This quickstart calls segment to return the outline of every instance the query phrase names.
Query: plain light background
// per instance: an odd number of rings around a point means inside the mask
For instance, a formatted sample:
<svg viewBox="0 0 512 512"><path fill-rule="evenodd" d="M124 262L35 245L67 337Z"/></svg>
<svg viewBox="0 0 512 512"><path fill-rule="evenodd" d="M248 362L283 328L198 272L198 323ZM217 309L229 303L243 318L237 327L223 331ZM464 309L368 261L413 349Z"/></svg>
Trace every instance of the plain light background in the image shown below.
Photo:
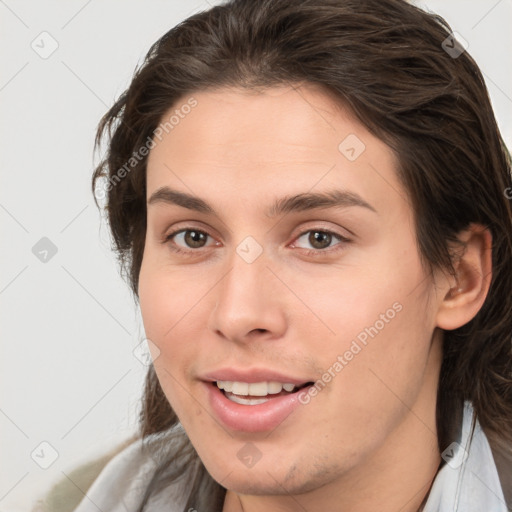
<svg viewBox="0 0 512 512"><path fill-rule="evenodd" d="M41 494L80 463L102 454L135 432L145 366L133 352L144 337L141 320L126 284L120 279L105 223L101 223L89 187L93 161L93 138L98 120L127 86L135 68L153 42L187 16L219 2L172 0L135 1L111 0L33 1L0 0L0 169L3 177L0 192L0 220L2 231L0 290L1 325L0 366L0 512L26 512ZM508 145L512 148L512 72L510 67L512 0L435 0L415 2L445 17L455 31L469 43L468 50L483 70L501 131Z"/></svg>

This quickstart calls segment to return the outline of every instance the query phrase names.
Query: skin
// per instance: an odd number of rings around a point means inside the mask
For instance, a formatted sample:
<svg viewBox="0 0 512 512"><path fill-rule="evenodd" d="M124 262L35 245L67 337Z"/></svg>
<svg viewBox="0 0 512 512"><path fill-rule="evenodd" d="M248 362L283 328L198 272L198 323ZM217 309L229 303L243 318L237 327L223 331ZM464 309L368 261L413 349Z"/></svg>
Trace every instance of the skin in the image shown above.
<svg viewBox="0 0 512 512"><path fill-rule="evenodd" d="M217 214L204 213L159 200L148 204L147 236L139 283L139 297L146 335L160 351L153 363L163 389L211 476L228 489L223 512L366 510L418 511L440 464L435 417L437 389L442 350L441 328L455 328L474 317L484 299L490 271L490 235L475 225L463 235L468 248L457 264L461 279L424 268L417 249L412 208L396 175L397 161L392 151L319 87L304 83L301 87L278 87L255 93L230 88L194 93L197 104L150 152L147 169L147 198L163 187L191 194L207 202ZM307 405L301 405L272 432L246 433L228 429L217 420L209 404L201 375L222 367L266 368L309 381L317 380L350 348L352 341L397 302L402 308ZM266 212L276 199L300 193L331 191L338 188L358 195L375 210L359 206L320 208L271 217ZM247 263L235 250L248 235L254 238L264 251L253 263ZM365 144L365 151L352 162L337 147L351 133ZM166 240L167 235L184 228L207 233L203 247L190 247L183 235ZM251 469L242 464L236 453L250 441L261 451L261 458ZM327 230L350 240L342 242L334 236L324 249L311 244L310 233Z"/></svg>

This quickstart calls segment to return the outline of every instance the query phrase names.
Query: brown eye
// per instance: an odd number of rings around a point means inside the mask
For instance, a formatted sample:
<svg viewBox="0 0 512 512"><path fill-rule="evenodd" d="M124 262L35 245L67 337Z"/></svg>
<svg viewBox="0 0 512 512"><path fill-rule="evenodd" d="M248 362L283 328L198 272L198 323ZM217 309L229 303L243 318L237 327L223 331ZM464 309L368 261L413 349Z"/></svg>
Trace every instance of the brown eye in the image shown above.
<svg viewBox="0 0 512 512"><path fill-rule="evenodd" d="M330 246L332 240L332 236L330 233L323 231L311 231L308 238L308 242L316 249L324 249Z"/></svg>
<svg viewBox="0 0 512 512"><path fill-rule="evenodd" d="M212 238L205 232L193 229L183 229L176 232L172 233L166 237L166 242L172 242L172 245L177 246L175 250L199 249L207 246L208 242L208 238Z"/></svg>
<svg viewBox="0 0 512 512"><path fill-rule="evenodd" d="M185 230L184 233L184 241L188 247L193 248L199 248L203 247L206 243L208 235L204 232L192 230Z"/></svg>
<svg viewBox="0 0 512 512"><path fill-rule="evenodd" d="M295 247L301 248L311 255L315 254L320 255L327 253L331 253L335 250L342 250L350 241L349 239L337 233L321 229L313 229L304 232L297 238L293 245Z"/></svg>

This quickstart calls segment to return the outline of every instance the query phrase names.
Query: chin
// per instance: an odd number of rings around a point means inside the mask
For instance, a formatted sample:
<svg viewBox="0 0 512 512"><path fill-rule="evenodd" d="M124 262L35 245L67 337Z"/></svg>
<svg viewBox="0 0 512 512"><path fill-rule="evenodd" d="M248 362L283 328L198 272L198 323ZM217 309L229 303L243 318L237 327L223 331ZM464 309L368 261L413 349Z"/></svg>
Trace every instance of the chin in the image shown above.
<svg viewBox="0 0 512 512"><path fill-rule="evenodd" d="M207 468L211 476L220 484L227 489L243 495L285 496L305 494L319 489L335 480L340 475L332 468L318 468L308 465L306 473L297 469L295 465L285 472L279 472L270 464L262 465L258 467L248 468L216 468L213 472Z"/></svg>

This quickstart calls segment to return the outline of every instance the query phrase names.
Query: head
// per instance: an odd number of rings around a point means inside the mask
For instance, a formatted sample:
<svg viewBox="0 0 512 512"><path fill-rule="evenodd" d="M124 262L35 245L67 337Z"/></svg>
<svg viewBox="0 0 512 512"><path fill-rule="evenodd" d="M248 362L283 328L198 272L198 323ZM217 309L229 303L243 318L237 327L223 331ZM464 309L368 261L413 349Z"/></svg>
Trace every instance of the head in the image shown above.
<svg viewBox="0 0 512 512"><path fill-rule="evenodd" d="M343 477L357 478L357 470L406 432L427 428L440 452L449 445L463 401L469 399L491 440L512 439L511 325L512 311L512 213L506 191L511 189L510 160L497 127L482 76L467 51L454 59L441 46L451 31L444 21L402 1L237 0L192 16L154 44L130 86L101 121L97 141L109 134L106 156L94 173L94 190L106 177L106 210L116 249L142 313L146 335L158 350L148 374L141 420L143 435L164 431L180 420L208 473L223 486L245 493L273 493L277 484L290 493L305 492ZM229 368L256 375L265 368L306 388L297 394L300 403L277 421L219 421L210 400L213 386ZM253 468L239 464L245 448L262 458ZM425 418L413 428L411 411Z"/></svg>

